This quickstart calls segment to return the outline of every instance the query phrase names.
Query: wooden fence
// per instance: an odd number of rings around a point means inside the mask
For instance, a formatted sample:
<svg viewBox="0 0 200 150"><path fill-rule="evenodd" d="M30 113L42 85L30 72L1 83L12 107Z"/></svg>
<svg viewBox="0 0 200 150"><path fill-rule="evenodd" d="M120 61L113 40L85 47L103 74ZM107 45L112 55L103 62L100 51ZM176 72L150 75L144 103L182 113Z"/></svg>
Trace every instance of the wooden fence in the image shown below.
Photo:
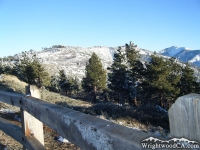
<svg viewBox="0 0 200 150"><path fill-rule="evenodd" d="M150 137L150 134L144 133L144 132L128 128L118 125L112 122L100 119L94 116L92 116L76 111L53 104L47 102L39 99L40 97L38 91L35 87L31 86L32 87L27 87L26 92L31 96L27 96L19 94L2 91L0 91L0 101L14 106L20 107L22 120L22 127L12 124L4 119L0 118L0 130L1 130L16 140L24 146L24 149L33 150L41 150L45 149L43 131L43 123L65 138L67 138L69 141L78 146L83 150L119 150L117 149L126 150L136 150L142 149L141 145L141 141L146 138Z"/></svg>

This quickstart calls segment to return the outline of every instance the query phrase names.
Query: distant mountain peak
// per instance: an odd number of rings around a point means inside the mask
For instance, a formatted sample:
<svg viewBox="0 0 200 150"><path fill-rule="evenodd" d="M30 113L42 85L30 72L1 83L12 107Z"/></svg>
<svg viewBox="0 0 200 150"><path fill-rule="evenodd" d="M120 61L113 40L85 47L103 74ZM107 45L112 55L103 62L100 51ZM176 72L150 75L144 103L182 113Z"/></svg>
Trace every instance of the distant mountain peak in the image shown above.
<svg viewBox="0 0 200 150"><path fill-rule="evenodd" d="M171 57L173 57L179 53L186 50L190 50L190 48L184 47L172 46L170 47L169 47L160 51L159 54Z"/></svg>
<svg viewBox="0 0 200 150"><path fill-rule="evenodd" d="M193 50L187 47L180 47L176 46L172 46L167 48L163 50L162 49L159 53L158 51L158 54L170 57L174 57L180 60L180 61L185 63L188 62L197 66L200 66L200 50Z"/></svg>

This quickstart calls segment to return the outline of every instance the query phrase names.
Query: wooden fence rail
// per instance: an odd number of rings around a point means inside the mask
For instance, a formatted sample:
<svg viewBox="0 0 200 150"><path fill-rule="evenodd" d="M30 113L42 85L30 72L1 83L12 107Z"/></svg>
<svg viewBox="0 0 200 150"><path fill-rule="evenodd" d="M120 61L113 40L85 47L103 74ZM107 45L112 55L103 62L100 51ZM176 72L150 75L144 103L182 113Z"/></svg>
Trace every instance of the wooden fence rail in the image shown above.
<svg viewBox="0 0 200 150"><path fill-rule="evenodd" d="M92 116L76 111L53 104L30 96L26 96L19 94L1 91L0 92L0 101L14 106L20 107L21 111L25 111L49 127L62 136L78 146L83 150L119 150L117 149L126 150L133 150L142 149L141 145L141 141L146 138L150 137L150 134L144 133L144 132L128 128L118 125L112 122L100 119L94 116ZM43 134L43 130L40 130L41 126L39 127L26 121L31 117L25 117L21 128L15 125L14 125L3 119L0 119L0 130L1 130L19 142L24 145L24 148L32 150L40 150L45 149L44 142L41 138ZM42 132L39 138L34 134L39 132L37 131ZM29 132L26 131L32 129L30 130L34 130Z"/></svg>

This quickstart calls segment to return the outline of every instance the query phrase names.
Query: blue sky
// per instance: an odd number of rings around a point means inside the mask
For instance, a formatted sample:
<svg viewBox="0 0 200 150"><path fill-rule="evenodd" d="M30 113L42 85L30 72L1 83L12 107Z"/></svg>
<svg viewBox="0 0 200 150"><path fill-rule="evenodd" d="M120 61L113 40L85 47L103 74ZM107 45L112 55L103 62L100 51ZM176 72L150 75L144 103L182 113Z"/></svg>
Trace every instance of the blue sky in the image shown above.
<svg viewBox="0 0 200 150"><path fill-rule="evenodd" d="M171 46L179 46L188 47L192 49L200 49L200 0L117 0L0 0L0 57L11 55L24 51L32 50L40 50L44 47L51 47L52 45L61 44L71 46L89 47L94 46L120 46L131 41L138 45L138 47L154 51L158 51Z"/></svg>

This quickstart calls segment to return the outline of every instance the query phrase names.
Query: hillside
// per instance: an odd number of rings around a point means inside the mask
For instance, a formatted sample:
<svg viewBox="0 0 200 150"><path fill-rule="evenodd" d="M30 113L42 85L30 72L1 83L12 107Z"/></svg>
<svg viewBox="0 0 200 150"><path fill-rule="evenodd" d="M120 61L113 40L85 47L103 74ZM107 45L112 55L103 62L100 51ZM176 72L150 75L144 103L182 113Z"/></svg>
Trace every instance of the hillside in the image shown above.
<svg viewBox="0 0 200 150"><path fill-rule="evenodd" d="M70 76L75 76L79 78L80 80L85 74L85 67L87 62L91 56L93 52L95 52L101 60L103 65L105 69L111 65L113 61L114 53L116 52L117 48L118 47L110 47L98 46L85 48L81 47L77 47L67 46L64 48L45 48L44 50L38 51L33 51L31 50L25 53L30 56L34 54L35 54L47 68L51 74L55 74L59 72L57 70L64 69L66 74ZM149 57L152 53L151 51L143 50L145 49L140 49L138 48L141 58L142 61L148 61ZM15 60L19 60L22 54L21 52L20 54L18 54L14 55Z"/></svg>
<svg viewBox="0 0 200 150"><path fill-rule="evenodd" d="M27 83L21 81L16 77L15 76L2 74L1 76L0 74L0 90L10 91L11 92L15 92L23 94L25 94L25 86L27 86Z"/></svg>

